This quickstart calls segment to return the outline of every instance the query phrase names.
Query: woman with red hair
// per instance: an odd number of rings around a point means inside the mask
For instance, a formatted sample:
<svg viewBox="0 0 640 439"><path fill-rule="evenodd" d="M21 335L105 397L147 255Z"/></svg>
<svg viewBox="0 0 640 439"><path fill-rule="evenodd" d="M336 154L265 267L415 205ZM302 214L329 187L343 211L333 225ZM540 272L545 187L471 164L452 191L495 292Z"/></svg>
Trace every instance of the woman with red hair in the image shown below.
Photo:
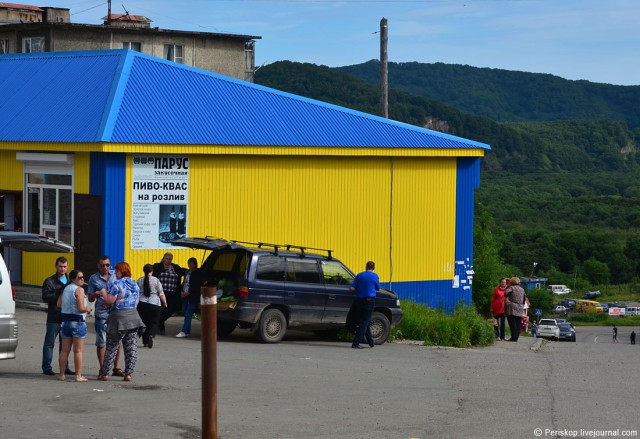
<svg viewBox="0 0 640 439"><path fill-rule="evenodd" d="M107 293L103 290L102 295L106 304L111 306L109 316L107 320L107 337L104 361L98 380L107 381L108 374L112 367L119 344L122 343L125 359L124 381L131 381L137 359L137 338L143 333L145 326L136 309L139 299L140 290L137 284L131 277L131 268L127 262L119 262L115 267L116 280Z"/></svg>

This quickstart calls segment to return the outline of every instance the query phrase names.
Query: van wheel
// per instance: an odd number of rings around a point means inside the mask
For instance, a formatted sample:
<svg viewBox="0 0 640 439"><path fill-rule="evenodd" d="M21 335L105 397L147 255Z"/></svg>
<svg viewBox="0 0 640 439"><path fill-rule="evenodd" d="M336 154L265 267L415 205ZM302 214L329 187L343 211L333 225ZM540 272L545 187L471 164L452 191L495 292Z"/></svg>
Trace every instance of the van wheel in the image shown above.
<svg viewBox="0 0 640 439"><path fill-rule="evenodd" d="M217 334L218 338L224 338L229 336L235 329L237 325L238 324L234 321L224 321L218 320L217 323Z"/></svg>
<svg viewBox="0 0 640 439"><path fill-rule="evenodd" d="M258 340L264 343L279 343L283 338L287 328L287 322L283 313L279 309L271 308L264 311L262 314L255 330L255 334Z"/></svg>
<svg viewBox="0 0 640 439"><path fill-rule="evenodd" d="M378 345L385 343L390 333L390 323L387 317L383 314L379 312L373 312L370 327L371 333L375 344Z"/></svg>

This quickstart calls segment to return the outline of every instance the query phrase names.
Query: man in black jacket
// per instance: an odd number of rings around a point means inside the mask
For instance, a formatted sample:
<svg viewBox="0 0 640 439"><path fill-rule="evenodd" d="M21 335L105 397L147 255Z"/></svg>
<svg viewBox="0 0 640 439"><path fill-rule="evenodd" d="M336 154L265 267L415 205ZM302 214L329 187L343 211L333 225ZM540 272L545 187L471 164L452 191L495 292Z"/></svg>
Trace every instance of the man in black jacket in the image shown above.
<svg viewBox="0 0 640 439"><path fill-rule="evenodd" d="M56 338L59 338L59 351L61 347L61 341L60 328L62 321L60 309L57 308L57 302L58 298L69 281L67 274L68 262L65 257L58 257L56 260L56 273L45 280L42 287L42 298L44 302L48 304L46 329L46 333L43 346L42 369L43 373L47 375L56 375L52 368L53 350ZM65 374L74 374L67 366Z"/></svg>

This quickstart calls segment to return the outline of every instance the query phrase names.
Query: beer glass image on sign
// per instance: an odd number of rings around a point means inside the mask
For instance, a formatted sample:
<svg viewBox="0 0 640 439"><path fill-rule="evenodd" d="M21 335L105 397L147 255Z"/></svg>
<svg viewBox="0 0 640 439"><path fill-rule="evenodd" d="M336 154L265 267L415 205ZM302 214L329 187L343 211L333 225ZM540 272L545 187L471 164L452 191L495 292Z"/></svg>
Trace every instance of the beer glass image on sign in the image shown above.
<svg viewBox="0 0 640 439"><path fill-rule="evenodd" d="M162 243L169 243L176 239L186 237L186 223L187 205L160 205L159 212L159 241Z"/></svg>

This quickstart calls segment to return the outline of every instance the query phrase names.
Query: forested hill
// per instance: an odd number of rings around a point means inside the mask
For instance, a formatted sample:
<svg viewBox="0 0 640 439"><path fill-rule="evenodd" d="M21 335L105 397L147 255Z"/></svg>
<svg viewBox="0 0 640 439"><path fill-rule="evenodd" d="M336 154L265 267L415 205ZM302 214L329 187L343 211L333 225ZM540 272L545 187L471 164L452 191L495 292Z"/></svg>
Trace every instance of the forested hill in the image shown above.
<svg viewBox="0 0 640 439"><path fill-rule="evenodd" d="M497 122L487 117L470 114L440 102L391 88L389 92L389 114L392 119L491 144L492 151L488 153L482 163L484 171L502 171L506 169L518 169L522 172L561 171L579 172L638 169L640 157L636 155L636 145L635 136L622 121L595 120L591 121L559 121L539 123L525 122L516 123ZM256 83L303 96L378 115L379 103L378 85L371 84L325 66L284 61L268 65L258 70L255 77ZM493 95L489 100L500 100ZM559 119L571 119L565 115ZM559 102L559 106L570 105Z"/></svg>
<svg viewBox="0 0 640 439"><path fill-rule="evenodd" d="M631 129L640 127L640 86L621 86L583 81L571 81L552 75L439 63L428 64L415 62L393 63L389 64L389 86L401 90L451 105L461 110L500 121L600 120L624 120ZM373 84L379 84L380 61L374 60L366 63L336 68L340 72L349 74Z"/></svg>
<svg viewBox="0 0 640 439"><path fill-rule="evenodd" d="M573 285L580 289L597 289L599 284L636 282L640 291L640 171L638 107L639 87L620 87L563 80L557 77L459 66L425 65L453 71L438 70L422 77L416 63L393 65L390 73L389 114L392 119L487 143L493 147L482 161L482 182L476 198L476 212L482 220L476 221L476 261L485 277L484 283L478 276L474 281L474 291L491 291L496 279L505 274L530 274L533 260L538 263L536 274L549 277L551 283ZM328 67L284 61L265 66L256 72L256 83L299 95L373 114L379 114L379 96L376 65L369 66L371 83ZM418 83L429 84L428 98L394 88L401 77L396 69L409 65L416 68L412 73ZM485 257L493 247L510 268L505 269ZM403 78L406 90L414 88L409 75ZM495 121L486 114L503 120Z"/></svg>

